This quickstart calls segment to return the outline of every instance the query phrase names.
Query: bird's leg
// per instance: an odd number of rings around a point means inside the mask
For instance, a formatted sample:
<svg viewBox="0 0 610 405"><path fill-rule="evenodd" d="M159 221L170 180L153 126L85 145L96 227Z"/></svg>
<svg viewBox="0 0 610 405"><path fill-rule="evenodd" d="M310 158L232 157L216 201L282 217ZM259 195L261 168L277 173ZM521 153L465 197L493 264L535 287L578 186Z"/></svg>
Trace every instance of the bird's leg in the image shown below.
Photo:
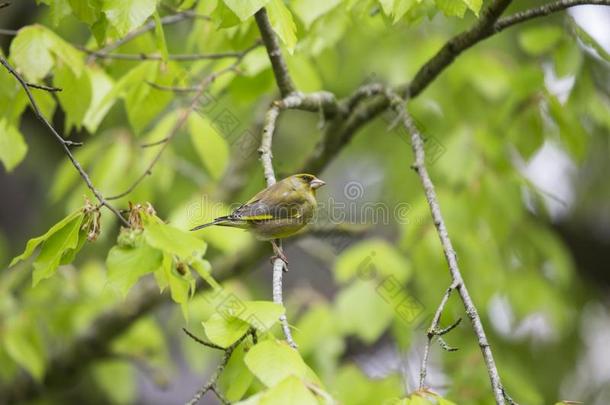
<svg viewBox="0 0 610 405"><path fill-rule="evenodd" d="M288 259L287 259L278 243L281 240L277 239L278 240L272 239L271 242L273 248L274 254L275 255L271 257L272 264L275 260L275 259L279 258L286 264L288 263Z"/></svg>

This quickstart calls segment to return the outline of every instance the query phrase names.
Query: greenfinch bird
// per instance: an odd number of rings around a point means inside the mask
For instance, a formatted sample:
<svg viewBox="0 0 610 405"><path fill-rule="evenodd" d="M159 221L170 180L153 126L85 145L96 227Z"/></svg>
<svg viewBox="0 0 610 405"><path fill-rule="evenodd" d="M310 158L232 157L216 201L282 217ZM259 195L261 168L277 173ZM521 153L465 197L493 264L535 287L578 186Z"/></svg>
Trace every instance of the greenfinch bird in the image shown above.
<svg viewBox="0 0 610 405"><path fill-rule="evenodd" d="M286 178L259 192L247 202L228 215L216 218L211 222L194 227L191 231L197 230L215 225L239 228L250 230L259 240L270 240L274 248L275 253L286 262L275 241L277 239L285 238L296 233L309 223L314 216L317 205L315 195L317 189L325 185L325 182L310 174L297 174Z"/></svg>

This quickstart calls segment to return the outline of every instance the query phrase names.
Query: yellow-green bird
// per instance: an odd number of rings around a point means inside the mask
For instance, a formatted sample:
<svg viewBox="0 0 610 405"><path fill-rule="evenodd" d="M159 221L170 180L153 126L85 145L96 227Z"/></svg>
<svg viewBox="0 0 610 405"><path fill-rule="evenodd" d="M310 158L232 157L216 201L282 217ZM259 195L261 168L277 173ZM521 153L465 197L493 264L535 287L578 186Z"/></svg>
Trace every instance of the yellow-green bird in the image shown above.
<svg viewBox="0 0 610 405"><path fill-rule="evenodd" d="M240 228L249 230L258 238L262 240L270 240L277 255L286 261L280 253L275 240L290 236L298 232L313 218L317 205L315 195L317 189L323 186L325 182L310 174L296 174L280 181L256 194L255 196L228 215L216 218L213 222L200 225L190 230L197 230L214 225Z"/></svg>

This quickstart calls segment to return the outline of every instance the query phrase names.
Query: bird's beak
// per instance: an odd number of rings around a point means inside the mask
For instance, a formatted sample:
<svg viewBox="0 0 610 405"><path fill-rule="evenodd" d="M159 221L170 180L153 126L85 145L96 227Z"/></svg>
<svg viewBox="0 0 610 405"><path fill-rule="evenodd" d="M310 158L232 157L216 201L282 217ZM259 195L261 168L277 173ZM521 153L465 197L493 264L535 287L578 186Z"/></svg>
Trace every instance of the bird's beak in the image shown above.
<svg viewBox="0 0 610 405"><path fill-rule="evenodd" d="M310 187L315 190L325 185L326 184L325 182L321 180L316 178L310 182Z"/></svg>

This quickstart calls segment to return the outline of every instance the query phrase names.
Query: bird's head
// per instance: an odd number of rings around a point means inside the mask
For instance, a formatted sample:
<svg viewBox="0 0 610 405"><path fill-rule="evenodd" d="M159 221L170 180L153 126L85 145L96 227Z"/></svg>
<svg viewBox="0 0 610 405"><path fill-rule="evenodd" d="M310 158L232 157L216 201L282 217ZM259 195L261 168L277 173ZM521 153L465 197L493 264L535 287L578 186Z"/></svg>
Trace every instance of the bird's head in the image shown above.
<svg viewBox="0 0 610 405"><path fill-rule="evenodd" d="M317 189L325 185L326 183L315 176L310 174L298 174L293 176L297 181L308 187L315 192Z"/></svg>

